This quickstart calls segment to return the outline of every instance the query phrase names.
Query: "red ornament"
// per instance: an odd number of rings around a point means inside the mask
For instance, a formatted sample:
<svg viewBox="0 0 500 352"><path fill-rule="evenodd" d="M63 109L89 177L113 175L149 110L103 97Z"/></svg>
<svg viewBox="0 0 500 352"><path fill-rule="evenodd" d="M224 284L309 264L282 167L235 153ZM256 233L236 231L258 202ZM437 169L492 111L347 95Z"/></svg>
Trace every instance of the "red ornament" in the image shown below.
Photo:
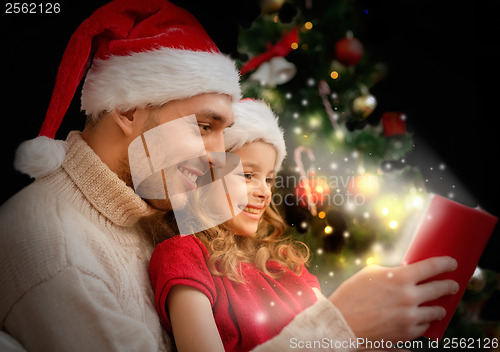
<svg viewBox="0 0 500 352"><path fill-rule="evenodd" d="M317 177L314 173L311 172L308 179L302 178L299 183L295 190L295 194L298 199L301 206L307 208L309 204L313 204L317 206L321 206L325 201L325 199L330 192L330 188L326 179L321 177ZM309 196L309 202L307 201Z"/></svg>
<svg viewBox="0 0 500 352"><path fill-rule="evenodd" d="M364 53L364 49L362 43L357 39L353 37L352 32L348 32L345 38L341 39L336 43L335 48L335 52L337 60L346 66L355 66L361 59Z"/></svg>
<svg viewBox="0 0 500 352"><path fill-rule="evenodd" d="M382 117L382 121L384 132L384 137L389 137L399 135L406 134L406 115L402 112L385 112Z"/></svg>

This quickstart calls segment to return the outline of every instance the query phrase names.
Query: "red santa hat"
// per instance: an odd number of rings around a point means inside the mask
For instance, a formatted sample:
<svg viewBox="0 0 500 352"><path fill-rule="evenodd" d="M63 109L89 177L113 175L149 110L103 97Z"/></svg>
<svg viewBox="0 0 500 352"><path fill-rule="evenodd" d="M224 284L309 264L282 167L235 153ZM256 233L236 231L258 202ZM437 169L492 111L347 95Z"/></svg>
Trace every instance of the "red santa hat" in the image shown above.
<svg viewBox="0 0 500 352"><path fill-rule="evenodd" d="M261 141L270 144L275 148L277 155L275 166L275 170L279 171L287 153L286 148L283 129L279 125L279 119L275 115L267 103L263 101L247 98L233 103L234 118L234 124L229 128L224 131L225 149L230 152L236 151L246 144L257 141Z"/></svg>
<svg viewBox="0 0 500 352"><path fill-rule="evenodd" d="M239 74L233 61L222 54L194 16L185 10L165 0L115 0L101 7L79 26L70 40L59 68L50 104L38 137L22 143L17 150L14 165L16 169L33 177L42 177L56 170L63 162L67 148L64 142L53 140L78 86L86 73L81 98L81 107L90 119L96 119L102 113L119 109L124 111L147 106L161 106L169 101L186 98L205 93L218 93L230 95L236 102L240 97Z"/></svg>

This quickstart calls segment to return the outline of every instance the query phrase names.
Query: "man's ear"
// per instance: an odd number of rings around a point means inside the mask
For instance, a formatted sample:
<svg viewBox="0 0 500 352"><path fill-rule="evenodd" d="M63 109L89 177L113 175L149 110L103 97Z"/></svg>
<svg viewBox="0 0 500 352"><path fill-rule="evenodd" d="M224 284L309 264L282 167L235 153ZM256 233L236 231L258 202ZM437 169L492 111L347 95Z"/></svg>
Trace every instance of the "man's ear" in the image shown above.
<svg viewBox="0 0 500 352"><path fill-rule="evenodd" d="M125 111L115 110L111 113L111 117L113 120L126 136L130 136L133 135L135 130L138 123L137 119L135 115L136 109Z"/></svg>

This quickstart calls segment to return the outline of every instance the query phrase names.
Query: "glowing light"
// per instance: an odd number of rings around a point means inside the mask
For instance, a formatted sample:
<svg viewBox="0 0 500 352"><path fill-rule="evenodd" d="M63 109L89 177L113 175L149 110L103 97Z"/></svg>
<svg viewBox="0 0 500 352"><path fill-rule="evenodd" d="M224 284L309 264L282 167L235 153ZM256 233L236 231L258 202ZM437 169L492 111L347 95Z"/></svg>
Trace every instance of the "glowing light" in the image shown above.
<svg viewBox="0 0 500 352"><path fill-rule="evenodd" d="M354 202L347 201L346 206L345 204L345 209L348 211L354 211L356 208L356 206Z"/></svg>
<svg viewBox="0 0 500 352"><path fill-rule="evenodd" d="M321 119L320 119L316 117L311 117L309 120L309 126L312 128L316 128L320 127L321 123Z"/></svg>
<svg viewBox="0 0 500 352"><path fill-rule="evenodd" d="M318 255L322 255L323 253L323 249L322 248L318 248L316 252Z"/></svg>
<svg viewBox="0 0 500 352"><path fill-rule="evenodd" d="M326 217L326 213L324 211L320 211L318 214L318 216L320 219L324 219Z"/></svg>
<svg viewBox="0 0 500 352"><path fill-rule="evenodd" d="M291 44L291 48L294 50L298 48L298 43L295 42Z"/></svg>
<svg viewBox="0 0 500 352"><path fill-rule="evenodd" d="M372 247L373 251L378 252L382 252L383 250L383 245L379 243L374 243L374 245Z"/></svg>
<svg viewBox="0 0 500 352"><path fill-rule="evenodd" d="M376 263L376 259L373 257L368 257L366 260L366 265L371 266L369 265L374 265Z"/></svg>
<svg viewBox="0 0 500 352"><path fill-rule="evenodd" d="M395 229L398 225L397 221L393 220L389 222L389 227L393 229Z"/></svg>
<svg viewBox="0 0 500 352"><path fill-rule="evenodd" d="M313 25L311 22L307 22L304 24L304 28L308 30L312 29Z"/></svg>
<svg viewBox="0 0 500 352"><path fill-rule="evenodd" d="M330 74L331 78L333 79L337 79L339 77L339 73L336 71L332 71Z"/></svg>
<svg viewBox="0 0 500 352"><path fill-rule="evenodd" d="M333 228L332 226L327 225L324 229L325 234L332 234L334 229Z"/></svg>
<svg viewBox="0 0 500 352"><path fill-rule="evenodd" d="M385 216L389 214L389 209L386 207L385 206L382 210L382 214Z"/></svg>
<svg viewBox="0 0 500 352"><path fill-rule="evenodd" d="M318 193L322 193L324 192L324 188L320 185L318 185L315 187L315 191Z"/></svg>
<svg viewBox="0 0 500 352"><path fill-rule="evenodd" d="M263 313L261 312L256 315L256 321L260 323L262 323L266 321L266 315Z"/></svg>
<svg viewBox="0 0 500 352"><path fill-rule="evenodd" d="M414 208L421 209L424 203L424 202L423 198L417 195L415 196L414 196L412 204Z"/></svg>
<svg viewBox="0 0 500 352"><path fill-rule="evenodd" d="M362 194L366 197L372 197L379 193L380 186L378 176L368 173L363 174L355 176L350 179L347 187L350 192L354 194ZM365 172L364 168L360 167L359 169L360 173Z"/></svg>

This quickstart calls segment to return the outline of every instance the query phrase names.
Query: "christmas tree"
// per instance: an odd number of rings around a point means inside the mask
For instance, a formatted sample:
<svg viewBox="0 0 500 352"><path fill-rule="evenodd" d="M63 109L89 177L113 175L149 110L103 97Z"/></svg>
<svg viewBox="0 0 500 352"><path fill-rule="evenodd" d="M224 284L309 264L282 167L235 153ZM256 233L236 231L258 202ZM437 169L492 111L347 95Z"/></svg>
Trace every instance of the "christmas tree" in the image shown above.
<svg viewBox="0 0 500 352"><path fill-rule="evenodd" d="M239 41L239 62L241 66L243 92L245 96L262 99L268 102L277 114L284 129L289 155L283 169L276 179L274 201L281 209L290 227L288 232L293 238L305 242L311 250L311 272L318 276L324 293L329 294L344 280L368 264L397 265L408 243L408 236L420 214L429 195L426 185L428 180L419 169L407 162L406 157L414 146L413 135L407 131L407 116L405 111L377 109L377 97L370 92L385 76L388 68L363 40L362 16L369 11L355 2L341 1L334 2L267 0L261 3L262 13L248 29L242 30ZM447 337L490 338L499 334L498 322L480 318L478 309L493 293L497 284L495 273L478 268L447 332ZM440 162L435 172L445 171L446 165ZM446 196L453 198L454 183Z"/></svg>

